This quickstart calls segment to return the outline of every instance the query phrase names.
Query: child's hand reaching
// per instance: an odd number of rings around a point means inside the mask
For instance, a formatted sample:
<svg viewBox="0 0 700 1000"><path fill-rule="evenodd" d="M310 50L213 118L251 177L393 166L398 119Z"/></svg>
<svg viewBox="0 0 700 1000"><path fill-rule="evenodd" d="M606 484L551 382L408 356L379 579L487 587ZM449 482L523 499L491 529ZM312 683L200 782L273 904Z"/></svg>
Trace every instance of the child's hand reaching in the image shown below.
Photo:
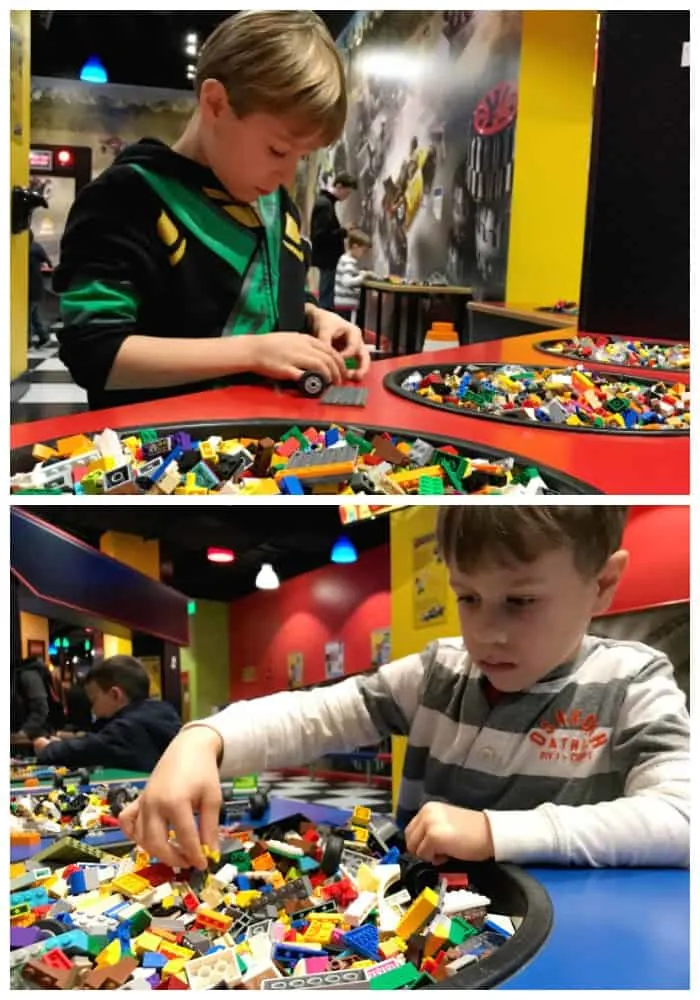
<svg viewBox="0 0 700 1000"><path fill-rule="evenodd" d="M442 864L449 858L471 861L484 861L493 857L494 851L489 823L486 813L457 807L439 802L429 802L424 805L406 828L406 844L409 852L423 860L436 865Z"/></svg>
<svg viewBox="0 0 700 1000"><path fill-rule="evenodd" d="M206 869L207 863L201 844L218 851L219 812L222 799L217 759L222 749L221 737L214 730L204 726L197 726L183 731L172 741L155 768L142 795L123 810L118 819L125 834L153 857L172 867ZM176 841L168 841L169 830L174 829ZM196 810L199 814L199 831L193 817Z"/></svg>

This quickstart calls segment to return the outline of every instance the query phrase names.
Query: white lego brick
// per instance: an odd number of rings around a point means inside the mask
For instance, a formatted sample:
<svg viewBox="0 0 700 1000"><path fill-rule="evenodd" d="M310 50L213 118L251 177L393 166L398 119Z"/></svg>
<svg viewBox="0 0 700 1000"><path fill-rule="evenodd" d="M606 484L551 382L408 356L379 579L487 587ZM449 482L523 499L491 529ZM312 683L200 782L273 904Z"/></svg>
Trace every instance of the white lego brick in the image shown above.
<svg viewBox="0 0 700 1000"><path fill-rule="evenodd" d="M474 909L487 907L492 903L489 898L467 890L459 890L457 891L447 892L444 899L442 911L446 916L453 916Z"/></svg>
<svg viewBox="0 0 700 1000"><path fill-rule="evenodd" d="M515 928L512 919L506 915L489 913L487 915L487 919L509 936L512 936L515 932Z"/></svg>
<svg viewBox="0 0 700 1000"><path fill-rule="evenodd" d="M463 955L449 963L445 966L445 970L450 977L466 966L471 964L477 960L476 956L469 954L467 955Z"/></svg>
<svg viewBox="0 0 700 1000"><path fill-rule="evenodd" d="M377 901L377 897L376 893L370 892L361 892L345 911L345 919L348 924L353 927L359 926L365 920L369 913L376 905Z"/></svg>
<svg viewBox="0 0 700 1000"><path fill-rule="evenodd" d="M211 875L211 878L214 883L222 887L228 886L232 884L233 880L238 873L237 867L232 864L228 863L223 866L215 873Z"/></svg>
<svg viewBox="0 0 700 1000"><path fill-rule="evenodd" d="M385 899L385 902L394 906L407 906L411 904L413 900L410 894L407 890L403 889L398 892L392 893L389 897Z"/></svg>
<svg viewBox="0 0 700 1000"><path fill-rule="evenodd" d="M229 950L223 950L188 961L185 966L188 982L192 989L206 989L224 980L229 988L240 982L241 974L235 954Z"/></svg>
<svg viewBox="0 0 700 1000"><path fill-rule="evenodd" d="M243 976L242 981L242 985L249 990L260 990L262 982L268 980L279 980L283 978L281 973L270 960L264 963L251 965Z"/></svg>

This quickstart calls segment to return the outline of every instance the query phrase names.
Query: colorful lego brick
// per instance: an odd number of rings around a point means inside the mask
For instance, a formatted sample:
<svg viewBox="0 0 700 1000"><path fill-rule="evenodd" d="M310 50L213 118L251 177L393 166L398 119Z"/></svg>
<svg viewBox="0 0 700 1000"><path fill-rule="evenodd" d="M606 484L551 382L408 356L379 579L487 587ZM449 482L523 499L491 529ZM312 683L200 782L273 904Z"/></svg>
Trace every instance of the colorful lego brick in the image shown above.
<svg viewBox="0 0 700 1000"><path fill-rule="evenodd" d="M406 912L397 929L397 935L405 940L422 930L437 912L439 903L439 897L433 890L426 888L420 894Z"/></svg>

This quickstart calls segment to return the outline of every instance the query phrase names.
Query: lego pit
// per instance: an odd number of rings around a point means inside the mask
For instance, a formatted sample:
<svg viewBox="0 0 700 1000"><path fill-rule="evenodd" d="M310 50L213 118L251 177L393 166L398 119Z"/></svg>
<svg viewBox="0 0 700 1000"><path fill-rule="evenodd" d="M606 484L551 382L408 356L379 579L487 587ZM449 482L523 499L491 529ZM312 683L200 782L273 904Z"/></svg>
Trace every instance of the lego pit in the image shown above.
<svg viewBox="0 0 700 1000"><path fill-rule="evenodd" d="M222 805L219 852L208 852L208 871L170 869L126 842L98 848L81 839L118 825L119 810L139 793L135 788L88 785L89 774L58 775L54 789L38 796L28 787L15 792L11 800L11 841L31 852L47 831L54 836L47 847L10 866L10 964L12 989L360 989L484 988L498 984L535 954L546 940L553 920L549 896L532 878L512 866L448 864L438 869L405 853L401 832L389 818L358 805L342 827L310 822L300 813L265 825L266 795L252 796L248 810L230 802ZM254 812L263 823L249 823Z"/></svg>
<svg viewBox="0 0 700 1000"><path fill-rule="evenodd" d="M543 353L589 363L667 372L690 372L690 351L689 344L681 343L629 340L603 335L582 334L559 340L544 340L534 346Z"/></svg>
<svg viewBox="0 0 700 1000"><path fill-rule="evenodd" d="M654 433L659 434L687 434L690 430L690 389L683 383L670 384L625 374L608 374L579 367L547 369L531 365L468 364L433 368L400 369L388 375L384 383L387 389L421 404L461 412L469 416L569 431L624 434Z"/></svg>
<svg viewBox="0 0 700 1000"><path fill-rule="evenodd" d="M309 427L273 422L248 426L235 424L154 428L118 432L108 429L93 436L80 434L13 452L11 490L14 495L193 495L228 494L232 496L357 495L509 495L524 496L597 492L592 487L561 472L541 466L537 467L519 456L426 434L419 438L375 428L315 424Z"/></svg>

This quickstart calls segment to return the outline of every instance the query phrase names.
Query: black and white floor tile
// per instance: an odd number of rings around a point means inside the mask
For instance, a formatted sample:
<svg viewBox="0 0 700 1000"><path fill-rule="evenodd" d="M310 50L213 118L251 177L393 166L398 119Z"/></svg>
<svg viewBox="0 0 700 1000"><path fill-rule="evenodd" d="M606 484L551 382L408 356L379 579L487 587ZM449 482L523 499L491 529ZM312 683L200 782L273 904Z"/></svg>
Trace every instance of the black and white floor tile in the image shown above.
<svg viewBox="0 0 700 1000"><path fill-rule="evenodd" d="M391 788L344 781L334 782L305 775L296 777L286 776L278 772L265 772L258 777L259 785L266 788L271 796L293 799L313 804L330 806L340 809L352 810L358 804L364 805L377 812L391 812Z"/></svg>
<svg viewBox="0 0 700 1000"><path fill-rule="evenodd" d="M28 353L28 371L21 381L28 387L18 400L11 403L11 422L20 423L68 415L87 410L87 393L74 383L68 371L58 357L58 345L54 342L44 347L31 347Z"/></svg>

